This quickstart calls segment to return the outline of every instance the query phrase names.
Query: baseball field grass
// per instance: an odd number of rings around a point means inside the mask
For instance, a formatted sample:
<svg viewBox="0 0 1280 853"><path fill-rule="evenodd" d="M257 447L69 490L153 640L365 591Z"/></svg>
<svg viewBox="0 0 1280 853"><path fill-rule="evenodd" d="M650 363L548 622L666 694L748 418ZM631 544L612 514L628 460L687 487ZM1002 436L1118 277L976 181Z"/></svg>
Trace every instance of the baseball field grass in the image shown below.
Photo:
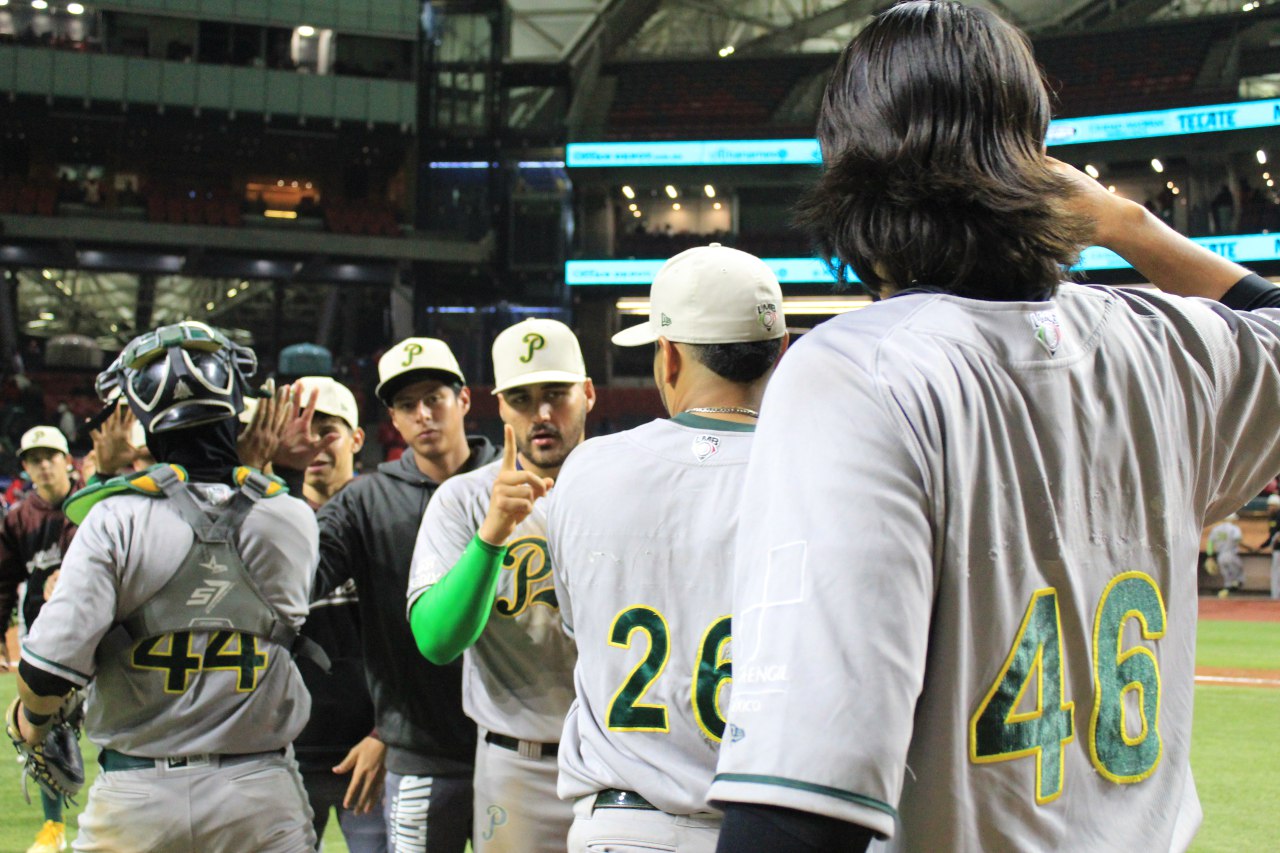
<svg viewBox="0 0 1280 853"><path fill-rule="evenodd" d="M1196 853L1273 849L1280 834L1280 809L1276 808L1280 785L1275 769L1280 767L1280 691L1276 686L1233 686L1197 685L1192 762L1206 819L1192 848ZM1201 620L1198 630L1198 667L1220 670L1247 670L1267 674L1266 682L1280 681L1280 622ZM22 798L19 768L7 745L0 745L0 853L24 853L42 822L36 792L29 807ZM332 821L323 846L326 853L344 853L348 849ZM16 690L13 676L0 674L0 708L7 707ZM85 762L91 781L96 772L96 748L86 742ZM80 809L72 807L67 814L70 837L74 837L75 817Z"/></svg>

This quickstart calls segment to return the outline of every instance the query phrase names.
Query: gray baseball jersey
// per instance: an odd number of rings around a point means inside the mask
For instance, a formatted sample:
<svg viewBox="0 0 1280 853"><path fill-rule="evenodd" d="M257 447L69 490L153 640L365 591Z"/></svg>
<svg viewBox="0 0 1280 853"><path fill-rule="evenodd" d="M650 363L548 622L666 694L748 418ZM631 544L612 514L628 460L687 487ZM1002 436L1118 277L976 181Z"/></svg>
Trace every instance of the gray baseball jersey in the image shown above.
<svg viewBox="0 0 1280 853"><path fill-rule="evenodd" d="M1243 539L1243 534L1239 526L1229 521L1224 521L1213 527L1208 537L1208 542L1217 556L1232 558L1239 558L1239 547Z"/></svg>
<svg viewBox="0 0 1280 853"><path fill-rule="evenodd" d="M664 811L682 815L703 811L722 733L730 679L729 624L732 559L738 501L754 427L685 414L589 441L575 450L561 472L548 516L548 535L562 613L578 644L579 660L575 675L577 697L567 716L559 754L561 798L579 797L612 787L637 792Z"/></svg>
<svg viewBox="0 0 1280 853"><path fill-rule="evenodd" d="M85 727L94 743L127 754L150 757L270 751L287 746L303 727L310 713L310 697L288 651L261 638L235 634L215 648L209 633L173 634L142 642L123 654L94 658L100 642L114 625L150 598L168 581L193 543L193 531L165 499L123 494L101 502L90 511L64 559L59 583L21 651L28 664L88 688ZM305 618L319 539L314 515L305 503L287 495L258 501L241 526L237 541L239 553L261 593L291 627L300 626ZM199 484L192 490L206 506L225 501L232 494L230 487Z"/></svg>
<svg viewBox="0 0 1280 853"><path fill-rule="evenodd" d="M531 515L519 525L507 543L508 551L498 583L496 600L485 629L474 646L464 653L463 700L465 713L484 729L524 740L553 743L558 741L566 712L573 697L574 642L563 633L546 547L545 499L537 502ZM477 532L489 508L493 486L503 463L500 459L474 471L447 479L428 505L419 531L411 565L408 598L409 609L420 595L450 569Z"/></svg>
<svg viewBox="0 0 1280 853"><path fill-rule="evenodd" d="M1280 312L1234 313L1219 305L1155 293L1064 285L1051 303L983 303L944 295L904 295L825 323L794 346L770 384L745 486L734 591L735 689L712 798L792 807L870 826L902 850L1177 850L1185 848L1202 818L1189 766L1197 599L1196 561L1203 519L1221 516L1258 492L1280 466Z"/></svg>

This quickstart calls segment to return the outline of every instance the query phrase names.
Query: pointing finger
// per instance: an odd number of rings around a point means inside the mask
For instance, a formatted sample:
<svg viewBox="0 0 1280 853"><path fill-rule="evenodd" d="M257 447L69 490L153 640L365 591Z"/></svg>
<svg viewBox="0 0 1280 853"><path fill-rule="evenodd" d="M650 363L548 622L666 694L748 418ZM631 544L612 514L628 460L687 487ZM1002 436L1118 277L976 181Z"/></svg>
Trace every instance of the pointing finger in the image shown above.
<svg viewBox="0 0 1280 853"><path fill-rule="evenodd" d="M502 472L514 472L516 469L516 448L515 444L514 431L511 425L504 425L504 444L502 468Z"/></svg>

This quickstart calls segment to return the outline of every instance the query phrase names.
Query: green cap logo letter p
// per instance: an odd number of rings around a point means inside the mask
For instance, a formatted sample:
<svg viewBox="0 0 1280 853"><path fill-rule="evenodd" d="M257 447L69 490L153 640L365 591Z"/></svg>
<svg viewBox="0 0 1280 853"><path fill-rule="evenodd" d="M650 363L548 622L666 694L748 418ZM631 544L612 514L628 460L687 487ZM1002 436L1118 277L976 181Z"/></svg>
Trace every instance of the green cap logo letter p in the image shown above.
<svg viewBox="0 0 1280 853"><path fill-rule="evenodd" d="M534 332L529 332L522 339L529 349L526 354L519 357L519 361L526 364L531 361L535 352L546 347L546 340L542 335Z"/></svg>

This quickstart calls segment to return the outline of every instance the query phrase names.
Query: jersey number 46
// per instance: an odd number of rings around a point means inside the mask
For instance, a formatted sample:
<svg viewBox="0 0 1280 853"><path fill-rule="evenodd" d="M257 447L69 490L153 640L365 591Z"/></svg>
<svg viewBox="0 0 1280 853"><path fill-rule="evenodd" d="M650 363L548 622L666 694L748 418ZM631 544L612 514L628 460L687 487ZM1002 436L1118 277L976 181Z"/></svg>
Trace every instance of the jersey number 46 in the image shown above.
<svg viewBox="0 0 1280 853"><path fill-rule="evenodd" d="M1135 618L1143 640L1157 640L1165 635L1166 609L1156 582L1143 572L1126 572L1112 579L1103 592L1095 614L1092 643L1093 701L1088 734L1090 760L1100 775L1116 784L1132 784L1148 778L1156 769L1163 751L1158 725L1161 684L1157 658L1145 646L1123 647L1125 624ZM973 763L992 763L1034 756L1036 766L1035 799L1039 805L1055 800L1063 790L1065 747L1075 739L1074 703L1066 700L1061 622L1056 589L1048 588L1034 593L1003 667L969 723L969 753ZM1136 708L1137 719L1129 719L1131 706Z"/></svg>

